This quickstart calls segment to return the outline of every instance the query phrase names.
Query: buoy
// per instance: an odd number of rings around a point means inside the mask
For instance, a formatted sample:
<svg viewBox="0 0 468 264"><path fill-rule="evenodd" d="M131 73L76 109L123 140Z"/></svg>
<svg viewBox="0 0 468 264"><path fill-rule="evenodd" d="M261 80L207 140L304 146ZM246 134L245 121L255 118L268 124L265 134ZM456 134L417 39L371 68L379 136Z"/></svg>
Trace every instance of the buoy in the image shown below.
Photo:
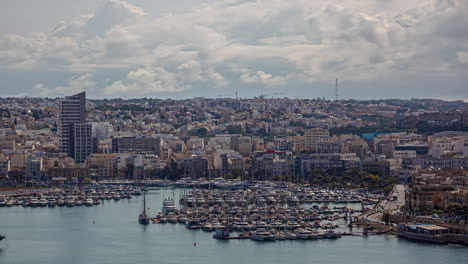
<svg viewBox="0 0 468 264"><path fill-rule="evenodd" d="M196 246L197 245L195 241L193 245Z"/></svg>
<svg viewBox="0 0 468 264"><path fill-rule="evenodd" d="M95 221L93 221L93 224L95 224Z"/></svg>

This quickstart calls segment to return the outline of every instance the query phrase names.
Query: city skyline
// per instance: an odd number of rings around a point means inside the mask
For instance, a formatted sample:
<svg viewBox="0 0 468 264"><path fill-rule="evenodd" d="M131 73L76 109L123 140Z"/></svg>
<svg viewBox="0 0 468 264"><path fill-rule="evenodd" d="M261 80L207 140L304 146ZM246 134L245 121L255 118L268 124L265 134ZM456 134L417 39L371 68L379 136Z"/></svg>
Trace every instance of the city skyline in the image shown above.
<svg viewBox="0 0 468 264"><path fill-rule="evenodd" d="M468 259L468 51L468 0L316 0L181 0L18 0L2 2L0 12L0 233L0 263L100 263L221 263L225 264L250 262L274 264L319 262L356 264L365 263L466 263Z"/></svg>
<svg viewBox="0 0 468 264"><path fill-rule="evenodd" d="M465 27L468 9L465 1L421 1L408 3L403 1L362 1L358 4L335 1L320 2L294 1L286 3L279 1L206 1L195 0L163 5L157 1L114 0L69 2L47 0L37 4L27 1L7 3L0 20L0 86L4 96L60 97L86 90L89 98L154 98L231 97L237 92L240 97L251 97L277 92L279 97L300 98L335 97L335 77L340 79L339 99L409 98L435 98L449 100L467 100L466 86L468 66ZM31 23L35 18L40 23Z"/></svg>

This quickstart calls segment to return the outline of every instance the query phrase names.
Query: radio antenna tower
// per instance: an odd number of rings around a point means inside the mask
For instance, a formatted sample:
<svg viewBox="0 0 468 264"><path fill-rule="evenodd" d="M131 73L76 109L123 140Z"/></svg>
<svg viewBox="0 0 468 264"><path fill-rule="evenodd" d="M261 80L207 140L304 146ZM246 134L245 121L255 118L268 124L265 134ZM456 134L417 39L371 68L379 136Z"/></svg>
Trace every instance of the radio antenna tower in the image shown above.
<svg viewBox="0 0 468 264"><path fill-rule="evenodd" d="M338 78L336 78L335 87L335 101L338 101Z"/></svg>

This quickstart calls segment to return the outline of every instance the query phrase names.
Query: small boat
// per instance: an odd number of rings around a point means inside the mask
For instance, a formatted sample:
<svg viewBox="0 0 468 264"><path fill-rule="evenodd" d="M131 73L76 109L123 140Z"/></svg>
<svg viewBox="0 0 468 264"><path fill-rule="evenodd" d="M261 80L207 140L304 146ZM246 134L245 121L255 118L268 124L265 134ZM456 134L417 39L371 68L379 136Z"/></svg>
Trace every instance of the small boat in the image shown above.
<svg viewBox="0 0 468 264"><path fill-rule="evenodd" d="M93 206L94 202L92 198L87 198L85 201L85 205L88 206Z"/></svg>
<svg viewBox="0 0 468 264"><path fill-rule="evenodd" d="M187 229L200 229L201 227L200 220L198 219L193 219L189 221L188 222L186 226Z"/></svg>
<svg viewBox="0 0 468 264"><path fill-rule="evenodd" d="M212 232L213 231L213 227L212 227L211 223L208 222L204 224L201 229L204 231L208 232Z"/></svg>
<svg viewBox="0 0 468 264"><path fill-rule="evenodd" d="M329 231L325 233L325 238L330 239L336 239L341 238L341 235L336 233L333 231Z"/></svg>
<svg viewBox="0 0 468 264"><path fill-rule="evenodd" d="M249 231L251 230L251 226L246 222L244 221L239 222L235 223L233 227L235 229L233 230L240 231Z"/></svg>
<svg viewBox="0 0 468 264"><path fill-rule="evenodd" d="M303 230L298 230L297 234L296 232L297 238L297 239L304 240L306 240L311 239L312 235L312 231L308 229L301 229Z"/></svg>
<svg viewBox="0 0 468 264"><path fill-rule="evenodd" d="M178 218L178 222L181 223L185 224L189 221L188 220L186 217L182 216Z"/></svg>
<svg viewBox="0 0 468 264"><path fill-rule="evenodd" d="M175 215L175 214L172 213L168 215L167 220L169 223L176 224L178 221Z"/></svg>
<svg viewBox="0 0 468 264"><path fill-rule="evenodd" d="M274 241L276 240L275 235L272 234L265 229L263 228L262 228L257 229L250 237L251 240L260 241Z"/></svg>
<svg viewBox="0 0 468 264"><path fill-rule="evenodd" d="M47 205L47 200L45 198L41 198L38 203L39 203L39 206L42 207L46 207Z"/></svg>
<svg viewBox="0 0 468 264"><path fill-rule="evenodd" d="M143 210L140 214L138 218L138 222L141 224L149 224L150 220L150 219L146 212L146 196L144 193L143 200Z"/></svg>
<svg viewBox="0 0 468 264"><path fill-rule="evenodd" d="M222 229L220 228L215 230L215 235L214 233L213 238L218 239L229 239L230 237L229 230L226 228L222 228Z"/></svg>
<svg viewBox="0 0 468 264"><path fill-rule="evenodd" d="M30 197L29 206L32 207L38 207L39 203L37 199L38 198L33 198L35 197L31 198Z"/></svg>
<svg viewBox="0 0 468 264"><path fill-rule="evenodd" d="M47 206L50 207L55 207L56 205L56 200L53 198L49 198L47 202Z"/></svg>
<svg viewBox="0 0 468 264"><path fill-rule="evenodd" d="M116 193L117 194L114 194L112 198L116 201L117 201L121 199L121 196L120 195Z"/></svg>
<svg viewBox="0 0 468 264"><path fill-rule="evenodd" d="M75 199L72 197L71 197L67 199L66 202L67 207L74 207L75 205Z"/></svg>

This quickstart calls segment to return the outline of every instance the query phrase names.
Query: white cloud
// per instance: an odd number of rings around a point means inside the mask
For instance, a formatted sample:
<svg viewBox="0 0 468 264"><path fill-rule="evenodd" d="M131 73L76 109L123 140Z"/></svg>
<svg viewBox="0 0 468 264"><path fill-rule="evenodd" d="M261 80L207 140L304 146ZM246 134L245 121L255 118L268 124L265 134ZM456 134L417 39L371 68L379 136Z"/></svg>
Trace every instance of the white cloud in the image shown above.
<svg viewBox="0 0 468 264"><path fill-rule="evenodd" d="M103 89L105 95L110 96L122 96L134 97L137 95L148 95L153 96L162 93L173 93L191 89L190 85L183 84L178 80L178 76L174 73L166 71L164 68L158 67L153 68L140 68L130 72L127 75L123 80L116 81Z"/></svg>
<svg viewBox="0 0 468 264"><path fill-rule="evenodd" d="M246 83L258 83L263 84L269 86L274 86L283 85L287 82L287 78L283 76L273 76L272 74L266 73L262 71L258 71L254 73L245 73L240 76L240 80Z"/></svg>
<svg viewBox="0 0 468 264"><path fill-rule="evenodd" d="M41 83L35 84L34 89L39 96L57 97L63 96L65 95L78 93L82 91L92 91L96 86L96 82L92 80L93 75L89 73L81 75L76 75L72 76L64 86L48 87Z"/></svg>
<svg viewBox="0 0 468 264"><path fill-rule="evenodd" d="M252 1L219 1L212 4L203 4L181 14L166 14L153 19L141 8L120 0L104 0L99 8L92 14L85 14L59 24L49 34L37 33L29 36L9 35L0 38L0 69L19 70L44 70L90 77L93 72L108 72L113 84L102 88L94 88L95 96L120 94L133 96L184 91L199 84L215 87L249 83L254 83L268 87L282 85L293 79L306 84L334 79L337 75L343 80L364 81L405 76L430 76L435 75L456 76L467 71L468 39L468 1L462 0L441 1L437 0L413 1L394 0L384 1L367 0L357 1L260 0ZM45 85L37 90L49 89Z"/></svg>
<svg viewBox="0 0 468 264"><path fill-rule="evenodd" d="M458 61L464 64L468 64L468 52L458 52L456 53Z"/></svg>

